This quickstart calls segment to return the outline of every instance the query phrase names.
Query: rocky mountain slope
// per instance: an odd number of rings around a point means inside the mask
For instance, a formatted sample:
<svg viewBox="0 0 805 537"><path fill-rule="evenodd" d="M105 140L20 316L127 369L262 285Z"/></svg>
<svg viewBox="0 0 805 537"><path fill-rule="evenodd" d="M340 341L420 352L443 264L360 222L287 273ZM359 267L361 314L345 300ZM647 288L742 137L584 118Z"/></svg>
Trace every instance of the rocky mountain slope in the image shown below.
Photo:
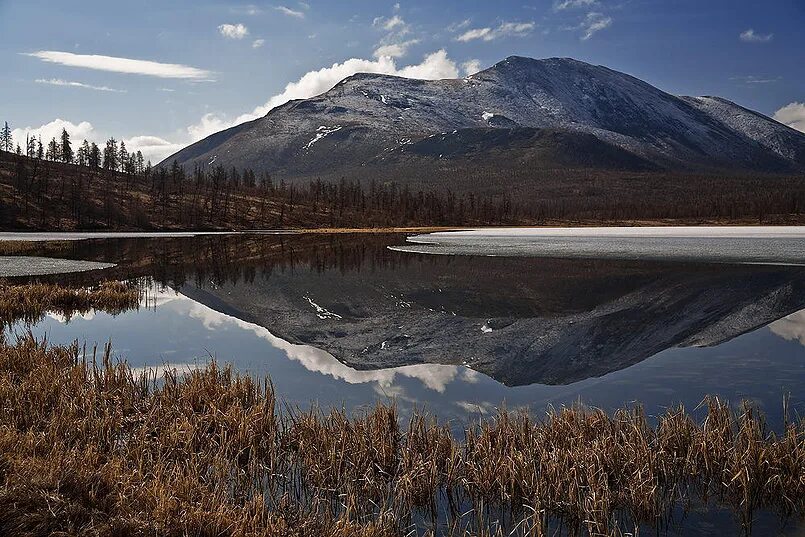
<svg viewBox="0 0 805 537"><path fill-rule="evenodd" d="M512 56L483 71L462 79L424 81L377 74L357 74L345 79L323 94L309 99L292 101L270 111L266 116L215 134L168 157L187 167L220 165L266 171L289 178L344 174L367 169L381 178L392 170L420 170L444 164L471 170L479 166L526 166L536 168L580 168L644 170L751 171L786 173L805 171L805 135L767 117L717 97L677 97L626 74L568 58L534 59Z"/></svg>

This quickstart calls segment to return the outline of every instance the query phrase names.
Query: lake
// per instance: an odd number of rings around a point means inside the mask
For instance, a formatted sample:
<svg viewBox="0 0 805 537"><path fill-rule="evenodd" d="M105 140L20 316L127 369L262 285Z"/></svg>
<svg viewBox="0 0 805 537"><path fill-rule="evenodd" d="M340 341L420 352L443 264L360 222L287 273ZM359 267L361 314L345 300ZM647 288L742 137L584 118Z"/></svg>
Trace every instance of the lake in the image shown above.
<svg viewBox="0 0 805 537"><path fill-rule="evenodd" d="M212 359L233 364L238 371L271 377L279 397L290 406L360 409L382 401L395 401L404 417L417 407L456 425L495 413L497 408L526 408L538 416L549 408L581 402L609 410L640 402L652 417L679 403L693 411L707 394L722 396L734 403L749 399L765 412L771 428L783 428L783 399L789 396L789 413L805 414L805 267L797 265L800 236L742 238L724 237L709 245L688 237L651 237L649 246L616 239L622 254L588 252L590 239L571 256L573 239L562 239L559 249L540 245L536 254L518 241L513 255L476 244L439 243L437 236L409 242L403 234L258 234L105 237L1 243L0 254L111 263L81 272L40 276L44 280L89 284L105 278L138 279L150 289L140 308L114 316L98 311L68 319L52 313L30 327L17 324L11 331L29 330L55 344L77 340L101 347L110 339L116 356L137 368L192 369ZM766 533L798 531L795 526L782 530L767 522ZM747 248L749 264L735 256ZM699 246L685 249L686 240Z"/></svg>
<svg viewBox="0 0 805 537"><path fill-rule="evenodd" d="M153 282L144 307L114 316L98 312L68 320L52 314L31 328L55 344L77 340L100 345L111 339L116 355L136 367L193 367L212 358L256 375L271 375L279 394L290 404L357 407L393 398L403 410L423 406L444 419L463 419L493 412L496 407L527 407L540 414L545 408L579 401L609 409L640 401L651 414L680 403L693 409L706 394L717 394L732 400L751 399L763 408L772 424L781 422L783 394L791 394L791 411L805 410L805 268L786 265L733 264L680 261L430 255L392 250L407 245L404 235L260 235L238 235L108 238L27 243L20 254L117 264L112 268L45 278L91 282L101 278L147 278Z"/></svg>

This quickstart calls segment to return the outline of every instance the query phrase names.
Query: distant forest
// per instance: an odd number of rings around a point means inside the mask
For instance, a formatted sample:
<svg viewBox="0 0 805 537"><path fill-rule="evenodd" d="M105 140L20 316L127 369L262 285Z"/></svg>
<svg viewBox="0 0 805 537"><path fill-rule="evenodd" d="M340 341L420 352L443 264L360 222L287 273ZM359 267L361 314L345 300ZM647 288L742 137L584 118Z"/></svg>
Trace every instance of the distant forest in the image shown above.
<svg viewBox="0 0 805 537"><path fill-rule="evenodd" d="M465 170L421 170L422 177L430 177L430 187L404 179L379 181L369 176L294 179L219 166L186 170L177 164L152 166L139 151L130 154L123 143L109 138L103 149L84 140L75 150L67 132L43 145L42 139L27 138L24 149L13 141L7 123L0 132L0 229L55 230L97 229L118 230L237 229L363 227L518 225L577 223L627 223L631 221L783 223L805 222L805 177L703 175L580 169L476 169L470 177Z"/></svg>

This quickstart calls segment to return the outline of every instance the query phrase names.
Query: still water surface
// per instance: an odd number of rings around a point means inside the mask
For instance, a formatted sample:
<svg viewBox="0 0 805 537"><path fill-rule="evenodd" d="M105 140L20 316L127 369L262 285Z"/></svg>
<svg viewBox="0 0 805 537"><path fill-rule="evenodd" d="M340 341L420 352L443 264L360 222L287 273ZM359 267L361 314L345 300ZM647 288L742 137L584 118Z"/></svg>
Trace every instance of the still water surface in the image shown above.
<svg viewBox="0 0 805 537"><path fill-rule="evenodd" d="M708 393L737 402L749 398L765 411L771 428L783 427L783 396L790 396L790 413L805 414L805 266L744 264L704 258L642 259L588 255L537 257L532 256L432 255L406 251L406 237L399 235L269 235L154 236L30 242L0 242L0 256L34 256L112 263L108 268L67 275L45 275L38 279L89 284L104 278L139 279L151 287L141 307L115 316L99 311L67 319L52 313L30 327L16 325L11 331L30 330L53 343L86 342L90 348L111 341L115 355L136 368L189 370L214 359L249 374L271 377L278 395L288 404L301 407L338 405L354 411L381 401L395 401L404 417L414 408L424 408L460 429L462 424L501 408L528 408L538 416L548 408L582 402L609 410L640 402L652 416L680 403L693 410ZM687 535L730 534L739 531L731 513L714 509L687 513L683 524L669 524L661 533ZM767 513L758 513L755 535L801 535L801 522L784 523ZM656 252L664 248L652 239Z"/></svg>
<svg viewBox="0 0 805 537"><path fill-rule="evenodd" d="M692 409L708 394L717 394L736 402L750 398L765 410L773 427L782 423L782 396L791 395L790 410L805 414L805 271L802 267L621 260L435 256L390 250L388 245L402 245L406 238L398 235L280 236L143 237L31 243L18 253L116 263L114 268L50 279L146 278L154 283L142 308L113 316L99 311L67 320L51 314L31 328L54 343L78 341L101 345L111 339L115 354L137 368L158 367L192 368L213 359L234 364L238 370L272 378L279 395L289 404L358 407L393 399L405 414L416 405L458 423L505 407L526 407L539 414L549 405L559 406L579 401L609 409L640 401L651 415L680 403Z"/></svg>

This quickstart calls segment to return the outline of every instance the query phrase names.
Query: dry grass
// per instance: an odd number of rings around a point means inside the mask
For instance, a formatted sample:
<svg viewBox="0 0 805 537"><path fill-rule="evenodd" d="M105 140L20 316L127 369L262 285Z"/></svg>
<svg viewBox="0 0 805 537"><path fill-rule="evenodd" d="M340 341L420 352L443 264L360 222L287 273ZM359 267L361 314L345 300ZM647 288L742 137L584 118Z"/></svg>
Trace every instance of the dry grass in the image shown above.
<svg viewBox="0 0 805 537"><path fill-rule="evenodd" d="M403 427L393 406L381 405L354 416L338 410L302 412L278 407L272 385L212 364L183 376L135 376L129 366L111 361L108 348L99 360L83 355L78 345L51 348L29 336L0 344L0 535L160 535L255 536L260 535L397 536L439 525L435 533L462 535L552 535L559 522L568 534L614 535L658 526L672 507L692 501L718 502L730 506L747 531L757 509L772 509L784 516L802 517L805 512L805 429L800 421L789 423L782 436L768 433L756 412L747 405L736 411L717 399L706 400L707 417L699 423L681 408L667 412L653 427L638 408L613 413L582 407L562 408L537 421L525 413L505 413L467 428L460 439L427 415L417 414Z"/></svg>
<svg viewBox="0 0 805 537"><path fill-rule="evenodd" d="M37 322L46 312L55 312L69 318L77 313L85 313L93 309L100 309L114 314L139 307L142 292L139 285L114 281L104 281L95 286L75 288L58 284L41 283L12 284L0 282L0 327L19 321L30 323Z"/></svg>

